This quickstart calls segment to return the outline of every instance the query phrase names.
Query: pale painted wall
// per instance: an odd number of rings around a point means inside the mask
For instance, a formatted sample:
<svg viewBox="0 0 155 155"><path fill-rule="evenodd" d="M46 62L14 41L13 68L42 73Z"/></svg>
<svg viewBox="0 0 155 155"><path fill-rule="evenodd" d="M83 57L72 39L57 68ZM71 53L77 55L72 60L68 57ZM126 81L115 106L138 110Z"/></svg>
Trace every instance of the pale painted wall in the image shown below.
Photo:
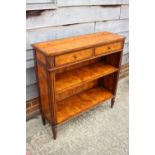
<svg viewBox="0 0 155 155"><path fill-rule="evenodd" d="M122 64L128 63L129 55L129 21L128 17L129 8L129 4L128 0L57 0L56 9L52 9L43 11L41 15L27 18L27 27L26 34L27 32L26 53L26 71L27 81L26 85L27 89L27 100L33 99L38 96L38 93L36 85L36 79L34 70L33 51L31 44L37 42L62 38L79 35L86 34L103 31L109 31L121 34L126 36L123 59ZM34 0L28 0L30 2Z"/></svg>

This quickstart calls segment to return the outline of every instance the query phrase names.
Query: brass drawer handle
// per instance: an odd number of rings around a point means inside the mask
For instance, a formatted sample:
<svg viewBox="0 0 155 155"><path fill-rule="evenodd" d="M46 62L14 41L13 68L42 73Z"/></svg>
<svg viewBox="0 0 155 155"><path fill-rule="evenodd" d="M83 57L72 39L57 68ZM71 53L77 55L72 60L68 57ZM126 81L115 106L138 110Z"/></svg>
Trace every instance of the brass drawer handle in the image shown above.
<svg viewBox="0 0 155 155"><path fill-rule="evenodd" d="M111 47L108 47L108 49L111 49Z"/></svg>

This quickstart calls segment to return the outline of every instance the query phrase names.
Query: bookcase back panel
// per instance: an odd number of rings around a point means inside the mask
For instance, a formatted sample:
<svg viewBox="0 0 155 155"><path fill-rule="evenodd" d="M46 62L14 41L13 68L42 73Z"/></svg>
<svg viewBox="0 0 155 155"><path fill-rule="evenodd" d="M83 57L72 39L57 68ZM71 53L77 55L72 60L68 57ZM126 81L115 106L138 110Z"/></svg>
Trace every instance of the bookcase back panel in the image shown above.
<svg viewBox="0 0 155 155"><path fill-rule="evenodd" d="M102 60L107 63L110 64L115 67L119 68L119 66L121 58L121 52L116 52L118 53L115 53L102 57Z"/></svg>
<svg viewBox="0 0 155 155"><path fill-rule="evenodd" d="M115 88L116 78L118 73L116 72L114 73L113 73L104 77L100 78L99 81L99 85L104 87L105 88L113 94L114 94Z"/></svg>

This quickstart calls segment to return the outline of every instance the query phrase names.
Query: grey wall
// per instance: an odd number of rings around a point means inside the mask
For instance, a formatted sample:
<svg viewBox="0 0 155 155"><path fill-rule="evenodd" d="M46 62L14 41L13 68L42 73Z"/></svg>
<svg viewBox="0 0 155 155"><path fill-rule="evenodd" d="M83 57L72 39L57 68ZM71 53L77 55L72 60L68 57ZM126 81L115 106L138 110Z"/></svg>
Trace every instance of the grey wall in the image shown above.
<svg viewBox="0 0 155 155"><path fill-rule="evenodd" d="M97 32L104 31L108 31L118 33L126 36L126 39L124 49L124 53L123 57L122 64L128 63L129 59L129 38L128 40L129 32L129 24L128 13L129 9L128 0L57 0L57 8L53 10L46 10L42 12L40 16L31 16L27 18L27 27L26 34L27 32L26 53L26 71L27 81L26 85L27 91L27 100L33 99L38 96L38 93L36 85L36 79L34 70L33 51L31 44L37 42L51 40L68 37Z"/></svg>

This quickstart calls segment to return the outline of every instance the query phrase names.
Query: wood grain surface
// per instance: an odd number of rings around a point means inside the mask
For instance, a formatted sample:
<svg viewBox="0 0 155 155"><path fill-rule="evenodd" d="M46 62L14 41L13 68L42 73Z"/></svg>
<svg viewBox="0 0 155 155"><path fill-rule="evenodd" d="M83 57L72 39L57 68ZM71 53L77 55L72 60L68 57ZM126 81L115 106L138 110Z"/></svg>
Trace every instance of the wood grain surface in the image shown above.
<svg viewBox="0 0 155 155"><path fill-rule="evenodd" d="M53 133L54 139L56 139L57 131L57 125L74 117L92 108L106 100L111 99L111 107L113 107L115 100L120 67L122 57L124 41L124 37L113 33L105 32L100 32L98 33L92 34L51 41L41 43L37 43L32 46L35 48L36 53L38 76L39 87L40 93L43 123L45 123L45 119L51 124Z"/></svg>
<svg viewBox="0 0 155 155"><path fill-rule="evenodd" d="M98 81L96 80L94 81L92 81L79 86L74 88L74 87L63 92L57 93L56 96L56 102L60 101L67 98L79 93L83 91L91 88L95 86L96 86Z"/></svg>
<svg viewBox="0 0 155 155"><path fill-rule="evenodd" d="M61 101L57 103L57 123L60 123L76 115L85 111L106 100L112 98L112 93L111 93L102 87L95 87L93 88L88 90L66 99L66 100Z"/></svg>
<svg viewBox="0 0 155 155"><path fill-rule="evenodd" d="M47 74L45 70L42 65L38 64L37 67L38 75L38 79L40 91L40 96L42 111L45 118L48 119L48 120L50 123L54 120L52 119L54 118L50 117L47 118L48 115L51 114L49 103L48 89Z"/></svg>
<svg viewBox="0 0 155 155"><path fill-rule="evenodd" d="M122 42L115 42L117 43L112 43L105 45L100 46L95 48L95 55L99 55L109 51L118 50L122 48Z"/></svg>
<svg viewBox="0 0 155 155"><path fill-rule="evenodd" d="M58 66L69 63L74 62L85 59L89 58L93 56L93 49L88 49L84 50L81 50L79 51L66 54L57 56L55 56L55 66Z"/></svg>
<svg viewBox="0 0 155 155"><path fill-rule="evenodd" d="M80 50L82 49L91 47L96 46L113 42L120 41L124 39L124 36L123 36L116 34L108 32L99 32L97 33L91 34L79 36L77 37L73 37L62 39L52 41L37 43L32 45L34 48L39 50L45 54L46 55L50 56L57 55L70 52L71 51Z"/></svg>
<svg viewBox="0 0 155 155"><path fill-rule="evenodd" d="M118 69L114 67L113 66L102 62L100 62L80 68L70 71L59 74L56 75L56 79L55 86L56 93L59 93L67 90L74 87L74 88L83 84L83 83L91 81L103 76L104 76L117 71Z"/></svg>

